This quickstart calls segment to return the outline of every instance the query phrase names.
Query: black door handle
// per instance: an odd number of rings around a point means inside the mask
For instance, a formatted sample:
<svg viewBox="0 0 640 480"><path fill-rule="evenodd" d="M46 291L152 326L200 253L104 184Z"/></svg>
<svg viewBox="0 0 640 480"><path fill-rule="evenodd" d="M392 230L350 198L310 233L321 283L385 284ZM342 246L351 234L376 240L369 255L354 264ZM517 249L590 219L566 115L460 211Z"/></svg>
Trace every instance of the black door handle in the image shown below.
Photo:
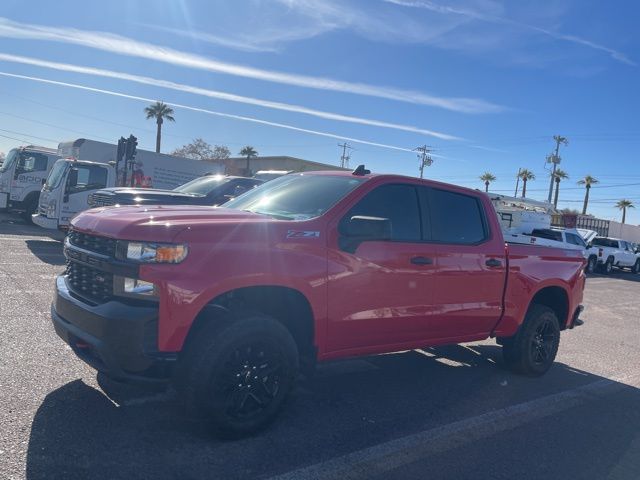
<svg viewBox="0 0 640 480"><path fill-rule="evenodd" d="M502 266L502 262L500 260L493 258L486 260L485 265L489 267L500 267Z"/></svg>
<svg viewBox="0 0 640 480"><path fill-rule="evenodd" d="M431 258L419 256L417 256L410 259L411 263L417 265L429 265L433 264L433 260Z"/></svg>

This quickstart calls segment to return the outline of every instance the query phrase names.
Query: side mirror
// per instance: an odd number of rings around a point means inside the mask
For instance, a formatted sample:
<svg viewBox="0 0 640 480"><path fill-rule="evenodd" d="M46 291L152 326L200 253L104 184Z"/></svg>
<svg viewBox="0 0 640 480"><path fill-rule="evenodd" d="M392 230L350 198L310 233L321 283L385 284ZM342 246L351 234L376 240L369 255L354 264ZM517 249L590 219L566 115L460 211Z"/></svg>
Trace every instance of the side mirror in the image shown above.
<svg viewBox="0 0 640 480"><path fill-rule="evenodd" d="M363 216L353 216L345 225L344 223L341 230L340 245L341 249L350 253L354 253L359 245L365 241L387 241L391 239L392 226L390 220L386 218Z"/></svg>

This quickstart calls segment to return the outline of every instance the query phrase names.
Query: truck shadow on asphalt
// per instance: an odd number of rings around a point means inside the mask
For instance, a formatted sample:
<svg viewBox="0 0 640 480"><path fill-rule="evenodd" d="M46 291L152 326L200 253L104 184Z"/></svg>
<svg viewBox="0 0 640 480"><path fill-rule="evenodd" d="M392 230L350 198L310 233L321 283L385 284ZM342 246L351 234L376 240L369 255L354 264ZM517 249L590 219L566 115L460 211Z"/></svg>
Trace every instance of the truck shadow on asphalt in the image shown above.
<svg viewBox="0 0 640 480"><path fill-rule="evenodd" d="M389 440L593 383L603 378L558 362L543 378L528 378L510 374L502 364L500 347L485 344L448 346L325 364L319 368L315 378L300 383L280 418L268 429L251 438L234 441L221 441L212 436L203 422L185 417L173 394L146 391L99 378L102 392L78 380L66 384L46 397L33 419L28 449L26 472L28 479L123 478L184 479L207 478L248 478L265 477L319 462ZM617 442L631 442L640 424L611 425L612 419L602 419ZM605 466L618 460L603 453L598 462ZM557 443L554 448L559 456L568 446L558 449Z"/></svg>
<svg viewBox="0 0 640 480"><path fill-rule="evenodd" d="M591 278L611 279L618 280L623 280L635 282L640 282L640 274L635 274L629 271L621 270L615 270L610 274L596 273L592 273L587 275L587 281Z"/></svg>
<svg viewBox="0 0 640 480"><path fill-rule="evenodd" d="M65 265L65 260L62 243L53 241L41 240L35 240L27 239L25 243L30 252L42 262L52 265Z"/></svg>

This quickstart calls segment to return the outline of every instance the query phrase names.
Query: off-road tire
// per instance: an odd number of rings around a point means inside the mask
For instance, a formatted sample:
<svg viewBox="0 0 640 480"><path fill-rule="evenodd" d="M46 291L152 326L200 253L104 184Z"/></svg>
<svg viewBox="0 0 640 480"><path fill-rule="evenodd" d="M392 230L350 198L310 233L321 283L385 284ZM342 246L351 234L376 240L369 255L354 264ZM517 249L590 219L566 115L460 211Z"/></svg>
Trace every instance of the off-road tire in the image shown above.
<svg viewBox="0 0 640 480"><path fill-rule="evenodd" d="M299 359L296 343L286 328L274 319L260 314L247 314L221 329L213 323L202 328L198 333L199 338L188 347L194 349L185 356L189 361L184 370L186 377L183 382L182 395L189 411L203 417L210 422L212 430L220 436L228 438L239 438L256 432L270 424L276 417L286 400L298 375Z"/></svg>
<svg viewBox="0 0 640 480"><path fill-rule="evenodd" d="M515 372L530 376L540 376L546 373L552 365L555 359L559 345L560 331L558 319L554 311L547 306L534 304L530 306L523 323L515 336L503 340L503 357L506 364Z"/></svg>

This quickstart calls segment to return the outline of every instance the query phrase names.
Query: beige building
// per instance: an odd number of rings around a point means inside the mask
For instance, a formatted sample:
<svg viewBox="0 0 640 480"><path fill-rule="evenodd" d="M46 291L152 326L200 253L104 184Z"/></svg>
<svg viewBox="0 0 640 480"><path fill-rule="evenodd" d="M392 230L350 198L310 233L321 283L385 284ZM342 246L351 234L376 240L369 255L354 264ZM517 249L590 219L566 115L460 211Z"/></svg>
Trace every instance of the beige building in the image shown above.
<svg viewBox="0 0 640 480"><path fill-rule="evenodd" d="M276 170L300 172L307 171L330 170L345 170L336 165L316 162L288 156L260 156L250 159L249 165L250 173L247 175L246 169L248 160L244 157L232 157L224 161L225 173L229 175L241 175L250 176L261 170Z"/></svg>

